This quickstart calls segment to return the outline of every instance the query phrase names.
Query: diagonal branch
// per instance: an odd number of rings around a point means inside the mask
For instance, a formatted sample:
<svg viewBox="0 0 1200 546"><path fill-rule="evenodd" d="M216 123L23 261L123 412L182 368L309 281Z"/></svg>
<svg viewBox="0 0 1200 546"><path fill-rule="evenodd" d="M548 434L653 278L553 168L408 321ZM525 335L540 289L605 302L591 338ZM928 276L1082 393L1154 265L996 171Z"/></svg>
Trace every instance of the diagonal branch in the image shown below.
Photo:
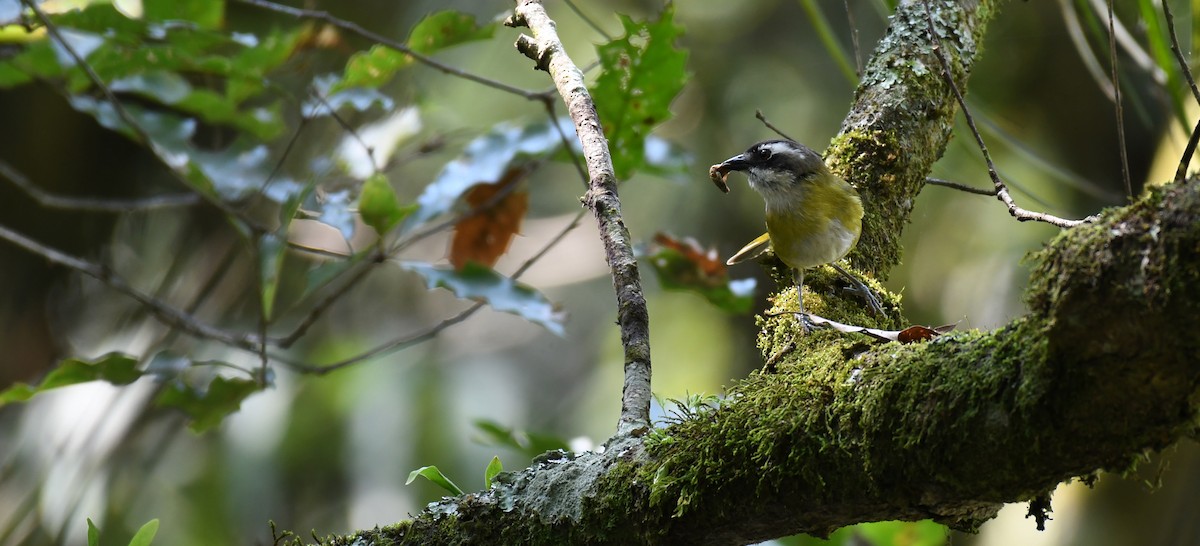
<svg viewBox="0 0 1200 546"><path fill-rule="evenodd" d="M248 351L259 351L261 337L253 334L224 330L203 322L188 312L170 305L133 287L123 278L104 266L75 257L44 245L8 228L0 226L0 240L5 240L34 254L41 256L50 262L64 266L94 278L131 298L148 310L164 324L200 338L214 340Z"/></svg>
<svg viewBox="0 0 1200 546"><path fill-rule="evenodd" d="M623 222L612 161L594 104L584 83L583 74L569 57L557 35L554 23L538 0L519 0L513 16L506 21L507 26L529 28L534 36L521 35L516 42L517 49L535 61L537 68L547 71L551 76L575 125L585 158L590 180L583 202L595 214L611 271L618 304L618 318L625 354L622 406L617 432L618 436L639 435L650 427L649 413L651 396L650 385L651 373L648 314L629 233Z"/></svg>

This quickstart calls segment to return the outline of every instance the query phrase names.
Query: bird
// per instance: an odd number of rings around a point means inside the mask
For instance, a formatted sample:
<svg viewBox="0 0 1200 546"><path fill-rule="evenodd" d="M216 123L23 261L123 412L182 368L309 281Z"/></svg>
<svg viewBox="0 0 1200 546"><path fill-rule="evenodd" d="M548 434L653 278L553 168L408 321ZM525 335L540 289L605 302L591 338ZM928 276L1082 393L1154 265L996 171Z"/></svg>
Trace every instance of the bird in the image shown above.
<svg viewBox="0 0 1200 546"><path fill-rule="evenodd" d="M710 178L724 192L729 193L727 177L733 171L744 173L751 188L761 195L765 202L766 233L756 238L726 261L729 266L757 258L770 248L783 263L793 269L802 324L807 331L809 324L803 306L802 290L805 270L828 263L848 279L867 300L873 311L882 314L882 308L873 292L861 281L836 264L854 247L860 237L864 212L861 198L853 186L830 171L820 155L807 146L791 140L767 140L752 145L746 151L710 167Z"/></svg>

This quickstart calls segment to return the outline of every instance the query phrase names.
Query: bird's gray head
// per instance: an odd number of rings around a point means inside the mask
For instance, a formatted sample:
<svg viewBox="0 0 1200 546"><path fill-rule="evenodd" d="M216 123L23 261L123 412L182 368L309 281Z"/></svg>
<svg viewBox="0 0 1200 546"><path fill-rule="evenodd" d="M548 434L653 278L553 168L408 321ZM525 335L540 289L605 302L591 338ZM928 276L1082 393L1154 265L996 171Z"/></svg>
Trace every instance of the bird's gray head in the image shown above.
<svg viewBox="0 0 1200 546"><path fill-rule="evenodd" d="M746 173L750 186L764 196L784 192L805 181L827 170L822 158L816 152L804 145L788 140L770 140L754 144L743 153L730 158L718 165L714 166L714 171L724 175L732 171L741 171Z"/></svg>

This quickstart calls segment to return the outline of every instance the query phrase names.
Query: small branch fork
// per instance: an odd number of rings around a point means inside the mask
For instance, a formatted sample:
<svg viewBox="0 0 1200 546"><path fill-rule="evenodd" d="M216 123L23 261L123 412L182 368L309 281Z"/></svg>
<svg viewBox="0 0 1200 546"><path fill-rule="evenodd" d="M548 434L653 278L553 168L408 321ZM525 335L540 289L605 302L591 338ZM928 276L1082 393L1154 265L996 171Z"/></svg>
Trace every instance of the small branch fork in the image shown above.
<svg viewBox="0 0 1200 546"><path fill-rule="evenodd" d="M649 318L629 234L623 222L610 153L592 100L584 83L582 72L568 56L556 32L556 27L539 0L518 0L514 13L504 24L511 27L528 27L533 35L520 34L515 45L519 51L536 62L536 68L549 72L575 124L589 174L589 188L582 200L596 217L612 275L618 304L618 318L625 354L623 394L617 437L639 435L650 429L651 369L649 338Z"/></svg>
<svg viewBox="0 0 1200 546"><path fill-rule="evenodd" d="M1019 221L1038 221L1048 223L1063 228L1068 228L1095 221L1097 217L1093 215L1081 220L1066 219L1044 213L1030 211L1019 207L1009 193L1006 185L999 176L986 145L975 123L974 118L954 80L950 70L950 65L940 46L941 38L937 32L928 1L922 3L925 12L928 31L933 45L933 51L942 67L942 75L952 91L964 115L976 142L982 153L988 168L989 175L995 187L995 196L1004 203L1010 214Z"/></svg>

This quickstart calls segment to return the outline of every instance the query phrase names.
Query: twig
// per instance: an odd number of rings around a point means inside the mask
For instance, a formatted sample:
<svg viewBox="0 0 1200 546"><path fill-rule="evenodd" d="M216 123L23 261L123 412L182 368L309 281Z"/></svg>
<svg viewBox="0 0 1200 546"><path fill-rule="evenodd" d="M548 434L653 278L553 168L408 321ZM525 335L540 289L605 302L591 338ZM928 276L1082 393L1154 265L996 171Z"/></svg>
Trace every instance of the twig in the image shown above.
<svg viewBox="0 0 1200 546"><path fill-rule="evenodd" d="M404 43L366 29L356 23L336 17L325 11L292 7L265 0L236 0L241 3L300 18L319 20L377 43L385 45L410 56L417 61L445 73L531 100L543 100L544 93L523 89L448 65L413 50ZM22 0L27 2L32 0Z"/></svg>
<svg viewBox="0 0 1200 546"><path fill-rule="evenodd" d="M1152 80L1159 85L1165 85L1167 81L1167 72L1157 64L1154 58L1138 41L1121 21L1112 16L1111 2L1109 7L1110 25L1110 39L1115 39L1117 43L1128 56L1133 65L1150 75ZM1090 0L1091 7L1098 16L1103 13L1105 6L1103 0Z"/></svg>
<svg viewBox="0 0 1200 546"><path fill-rule="evenodd" d="M273 344L281 348L286 349L305 336L308 331L327 310L354 287L377 265L387 259L379 247L382 237L371 245L375 248L368 249L371 254L367 259L365 264L357 268L355 272L345 279L340 286L310 309L308 313L294 329L287 335L273 339Z"/></svg>
<svg viewBox="0 0 1200 546"><path fill-rule="evenodd" d="M1114 92L1114 102L1117 131L1122 171L1122 176L1125 187L1127 199L1132 200L1133 194L1129 168L1123 119L1122 96L1118 74L1118 65L1114 25L1113 0L1108 0L1108 21L1111 79Z"/></svg>
<svg viewBox="0 0 1200 546"><path fill-rule="evenodd" d="M511 27L528 27L533 36L521 34L516 41L517 50L535 61L538 68L549 72L574 122L588 168L590 188L582 200L596 217L612 274L617 303L617 313L625 356L622 404L617 431L618 436L640 435L650 429L651 373L651 359L649 337L649 318L628 230L623 223L611 157L594 105L583 79L583 74L568 56L556 32L555 25L538 0L519 0L513 15L504 23Z"/></svg>
<svg viewBox="0 0 1200 546"><path fill-rule="evenodd" d="M1172 50L1183 74L1186 79L1196 101L1200 105L1200 91L1191 73L1189 65L1180 48L1175 27L1173 15L1169 6L1170 0L1166 0L1162 2ZM1176 173L1175 180L1180 181L1184 180L1191 159L1195 152L1200 135L1200 122L1199 120L1188 142Z"/></svg>
<svg viewBox="0 0 1200 546"><path fill-rule="evenodd" d="M341 128L345 131L361 146L370 161L373 173L380 173L381 167L377 162L374 148L366 142L355 128L350 125L337 111L319 91L313 90L313 97L330 112L329 114Z"/></svg>
<svg viewBox="0 0 1200 546"><path fill-rule="evenodd" d="M783 132L770 122L764 115L760 109L756 109L755 113L755 117L763 123L768 128L780 136L788 140L795 142L793 138Z"/></svg>
<svg viewBox="0 0 1200 546"><path fill-rule="evenodd" d="M933 51L942 66L942 75L953 93L963 113L974 138L984 157L990 177L994 184L996 197L1005 204L1010 214L1019 221L1039 221L1066 228L1095 220L1094 216L1079 220L1064 219L1048 214L1030 211L1018 207L1010 195L1006 186L999 176L994 163L969 109L950 72L950 65L940 46L940 38L936 30L932 13L927 2L922 2L926 17L927 27L933 47Z"/></svg>
<svg viewBox="0 0 1200 546"><path fill-rule="evenodd" d="M611 35L609 34L592 19L584 14L576 4L571 0L564 0L564 3L584 21L588 25L605 39L611 41L612 39Z"/></svg>
<svg viewBox="0 0 1200 546"><path fill-rule="evenodd" d="M8 163L0 159L0 175L9 180L16 186L44 207L51 208L87 211L120 213L141 210L190 206L201 202L200 196L193 194L162 195L128 199L116 199L92 197L69 197L53 194L40 188Z"/></svg>
<svg viewBox="0 0 1200 546"><path fill-rule="evenodd" d="M854 54L856 66L856 77L861 80L863 70L860 46L858 36L858 30L851 6L850 0L844 0L844 4L847 17L848 25L851 35L852 46Z"/></svg>
<svg viewBox="0 0 1200 546"><path fill-rule="evenodd" d="M1200 120L1198 120L1189 139L1177 170L1175 180L1180 181L1186 179L1186 172L1191 158L1194 154L1197 148L1197 144L1200 143Z"/></svg>
<svg viewBox="0 0 1200 546"><path fill-rule="evenodd" d="M127 281L104 266L75 257L44 245L8 228L0 226L0 239L4 239L53 263L64 266L94 278L133 299L149 310L163 323L181 330L197 337L215 340L239 348L256 352L260 342L258 336L228 331L203 323L191 314L141 292L130 286Z"/></svg>
<svg viewBox="0 0 1200 546"><path fill-rule="evenodd" d="M561 124L557 123L557 116L555 108L555 104L551 101L545 102L545 110L552 124L558 132L565 151L571 159L572 164L577 171L586 190L589 182L586 168L571 145L568 136L562 128Z"/></svg>
<svg viewBox="0 0 1200 546"><path fill-rule="evenodd" d="M812 27L816 32L818 38L831 56L844 76L852 86L857 85L857 79L855 75L855 69L851 66L841 45L831 31L831 26L817 3L813 0L799 0L800 4L812 22Z"/></svg>
<svg viewBox="0 0 1200 546"><path fill-rule="evenodd" d="M297 127L289 139L284 149L275 165L259 187L258 194L265 194L274 182L279 174L282 170L287 159L293 151L296 144L308 125L309 119L305 116L300 116Z"/></svg>
<svg viewBox="0 0 1200 546"><path fill-rule="evenodd" d="M926 177L925 182L930 185L946 187L969 193L995 197L997 193L995 188L990 190L986 189L978 188L964 184L937 178L931 177Z"/></svg>
<svg viewBox="0 0 1200 546"><path fill-rule="evenodd" d="M368 360L377 356L410 347L431 339L442 331L467 319L486 304L483 302L476 303L452 317L446 319L418 333L397 338L354 356L334 363L322 365L314 365L282 358L276 360L296 371L320 376Z"/></svg>

